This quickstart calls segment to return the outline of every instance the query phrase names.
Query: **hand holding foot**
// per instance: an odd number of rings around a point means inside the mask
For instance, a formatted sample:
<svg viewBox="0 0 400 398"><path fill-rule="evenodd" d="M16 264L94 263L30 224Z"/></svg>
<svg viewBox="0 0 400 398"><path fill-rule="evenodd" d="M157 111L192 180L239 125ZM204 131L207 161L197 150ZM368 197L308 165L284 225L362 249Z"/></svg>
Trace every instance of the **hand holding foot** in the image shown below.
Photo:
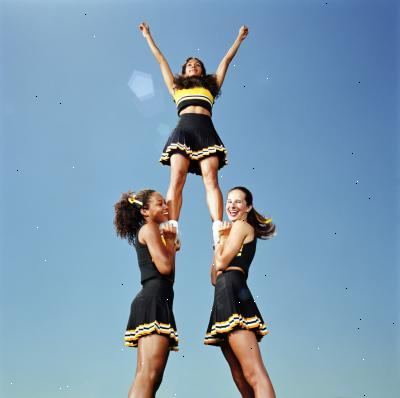
<svg viewBox="0 0 400 398"><path fill-rule="evenodd" d="M175 227L169 223L167 223L161 227L160 230L161 233L166 241L171 240L175 242L176 237L177 235L176 231L176 227Z"/></svg>
<svg viewBox="0 0 400 398"><path fill-rule="evenodd" d="M225 221L223 221L220 226L219 231L218 229L220 240L224 239L228 237L232 227L232 223Z"/></svg>

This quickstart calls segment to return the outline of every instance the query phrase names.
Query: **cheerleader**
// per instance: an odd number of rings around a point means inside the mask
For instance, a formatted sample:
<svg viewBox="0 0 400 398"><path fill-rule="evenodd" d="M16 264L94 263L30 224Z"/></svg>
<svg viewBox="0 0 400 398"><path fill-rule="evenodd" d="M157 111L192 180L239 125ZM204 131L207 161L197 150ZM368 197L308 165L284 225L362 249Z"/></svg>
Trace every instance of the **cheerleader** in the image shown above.
<svg viewBox="0 0 400 398"><path fill-rule="evenodd" d="M131 310L125 334L125 346L138 347L136 374L127 398L152 398L160 386L170 350L177 350L178 340L174 316L172 308L174 295L173 288L175 264L175 246L176 230L171 224L165 224L160 228L161 224L168 220L168 209L162 195L154 190L146 189L135 194L131 192L123 193L120 199L115 205L115 217L114 222L118 236L133 244L136 250L141 278L142 289L134 299L131 305Z"/></svg>
<svg viewBox="0 0 400 398"><path fill-rule="evenodd" d="M220 241L215 248L214 261L211 270L211 279L215 289L214 301L204 343L208 345L220 346L223 354L229 365L234 380L243 398L275 398L275 393L271 381L264 365L258 343L268 332L266 326L248 287L246 283L250 266L256 251L257 239L267 239L273 236L275 231L275 226L270 218L266 219L254 209L251 191L243 187L235 187L229 191L226 204L226 212L231 223L223 222L220 231Z"/></svg>
<svg viewBox="0 0 400 398"><path fill-rule="evenodd" d="M248 33L248 27L242 26L235 41L220 63L215 74L208 74L202 61L194 57L189 57L183 65L180 75L173 75L166 59L156 45L152 37L147 23L142 23L139 27L160 67L163 78L169 92L173 98L180 118L177 125L169 137L164 147L160 162L171 167L169 188L167 194L167 202L169 209L169 222L178 228L178 221L182 204L182 193L188 172L201 175L205 187L207 203L213 224L213 235L215 244L219 238L218 231L222 219L223 201L218 181L218 170L227 163L227 152L213 125L211 117L213 104L220 92L228 67Z"/></svg>

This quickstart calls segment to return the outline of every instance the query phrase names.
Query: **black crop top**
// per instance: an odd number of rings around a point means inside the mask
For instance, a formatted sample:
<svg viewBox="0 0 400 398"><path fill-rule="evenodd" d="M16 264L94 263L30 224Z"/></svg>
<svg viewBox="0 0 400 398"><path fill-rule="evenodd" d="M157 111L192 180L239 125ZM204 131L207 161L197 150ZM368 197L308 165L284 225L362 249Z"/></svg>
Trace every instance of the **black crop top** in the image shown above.
<svg viewBox="0 0 400 398"><path fill-rule="evenodd" d="M137 253L138 263L141 275L141 284L150 279L155 278L164 278L170 280L172 283L174 280L174 275L173 273L167 276L160 273L157 268L152 259L147 245L141 244L138 238L138 233L136 236L135 248Z"/></svg>
<svg viewBox="0 0 400 398"><path fill-rule="evenodd" d="M243 244L239 252L233 259L227 267L238 267L242 269L245 273L246 277L248 276L249 269L255 254L256 248L257 238L255 237L252 241Z"/></svg>

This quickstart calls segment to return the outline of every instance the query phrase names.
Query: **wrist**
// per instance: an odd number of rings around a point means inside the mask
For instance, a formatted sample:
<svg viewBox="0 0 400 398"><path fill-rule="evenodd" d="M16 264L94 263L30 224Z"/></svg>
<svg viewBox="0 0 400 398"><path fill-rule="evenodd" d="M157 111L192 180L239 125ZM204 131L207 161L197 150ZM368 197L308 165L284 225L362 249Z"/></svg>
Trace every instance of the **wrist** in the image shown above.
<svg viewBox="0 0 400 398"><path fill-rule="evenodd" d="M166 245L167 250L171 251L175 249L175 240L171 239L167 239L169 240L166 240L165 247Z"/></svg>

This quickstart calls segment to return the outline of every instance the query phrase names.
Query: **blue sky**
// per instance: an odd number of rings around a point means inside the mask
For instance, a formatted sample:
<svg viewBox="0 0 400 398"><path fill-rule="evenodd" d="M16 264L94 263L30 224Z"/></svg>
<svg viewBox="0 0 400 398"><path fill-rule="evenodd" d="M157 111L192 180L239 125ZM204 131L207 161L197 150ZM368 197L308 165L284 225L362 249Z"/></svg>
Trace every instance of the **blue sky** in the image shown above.
<svg viewBox="0 0 400 398"><path fill-rule="evenodd" d="M1 246L0 391L2 396L98 398L125 396L135 369L136 351L122 346L131 301L140 287L135 253L127 243L116 238L113 228L113 205L122 191L151 187L166 193L170 170L157 162L168 133L177 122L176 109L163 83L159 69L137 27L141 21L148 21L154 38L175 72L190 54L201 58L210 72L214 70L244 23L250 32L229 69L221 95L214 107L213 121L228 150L229 165L221 170L219 179L224 193L233 185L245 185L253 191L256 209L273 217L279 231L275 240L260 242L248 282L271 332L259 345L279 397L310 398L394 398L399 388L399 292L398 246L399 8L395 1L218 1L115 1L2 1L1 6L1 100ZM185 188L181 223L183 247L177 259L174 309L180 338L180 351L171 355L158 397L238 397L220 350L202 345L212 301L209 268L211 256L211 225L200 178L190 175ZM151 74L155 95L140 101L127 84L134 71Z"/></svg>

